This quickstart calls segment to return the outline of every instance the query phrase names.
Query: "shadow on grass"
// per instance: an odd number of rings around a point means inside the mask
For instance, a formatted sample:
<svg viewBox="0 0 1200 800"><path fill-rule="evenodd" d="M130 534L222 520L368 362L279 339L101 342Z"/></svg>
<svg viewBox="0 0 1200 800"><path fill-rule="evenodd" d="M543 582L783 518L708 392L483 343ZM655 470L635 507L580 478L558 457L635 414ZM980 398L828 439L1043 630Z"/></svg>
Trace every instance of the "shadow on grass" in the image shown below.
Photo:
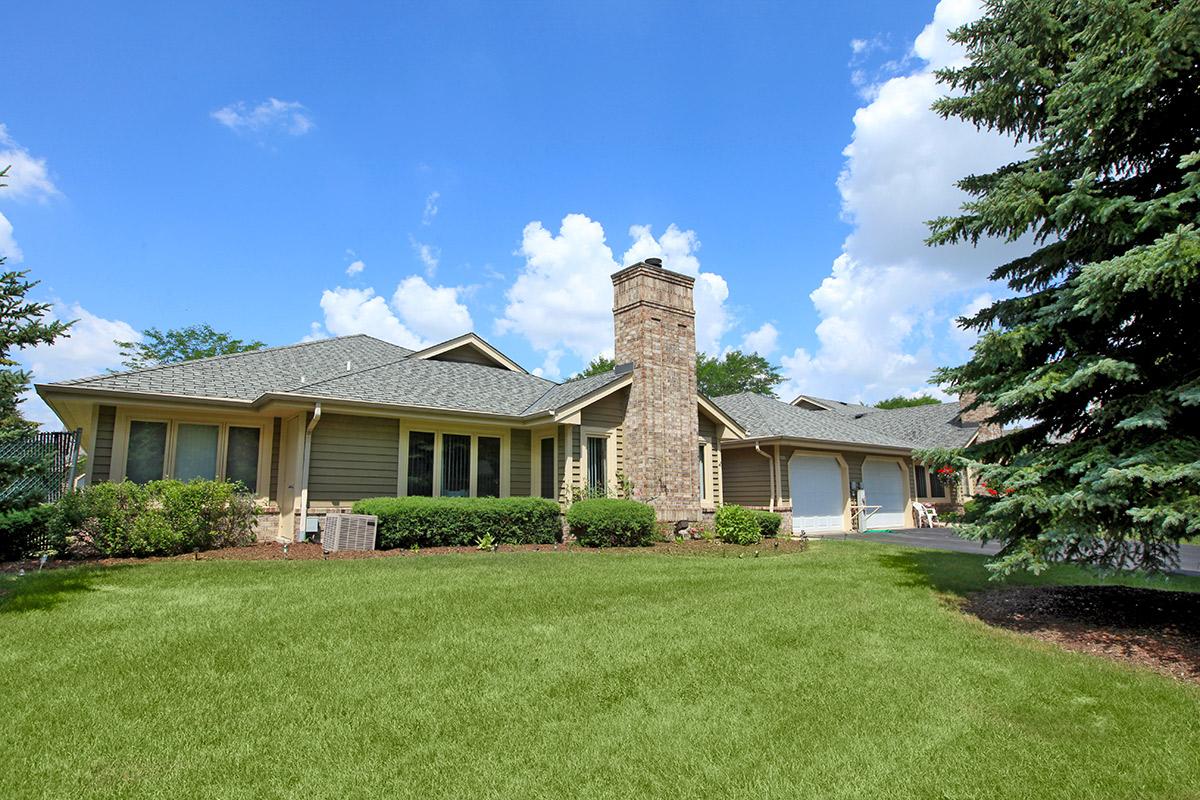
<svg viewBox="0 0 1200 800"><path fill-rule="evenodd" d="M31 611L48 610L66 601L75 595L95 591L98 583L112 576L114 572L128 568L120 566L106 567L82 566L30 573L23 576L8 576L0 581L0 615L25 613Z"/></svg>
<svg viewBox="0 0 1200 800"><path fill-rule="evenodd" d="M912 548L879 554L878 560L881 565L899 576L898 585L929 589L942 594L963 597L975 592L1008 586L1069 585L1118 585L1180 591L1200 592L1200 579L1194 576L1170 575L1149 576L1141 573L1103 573L1075 565L1054 565L1041 574L1019 573L1001 578L993 578L993 573L987 569L988 556L956 552Z"/></svg>

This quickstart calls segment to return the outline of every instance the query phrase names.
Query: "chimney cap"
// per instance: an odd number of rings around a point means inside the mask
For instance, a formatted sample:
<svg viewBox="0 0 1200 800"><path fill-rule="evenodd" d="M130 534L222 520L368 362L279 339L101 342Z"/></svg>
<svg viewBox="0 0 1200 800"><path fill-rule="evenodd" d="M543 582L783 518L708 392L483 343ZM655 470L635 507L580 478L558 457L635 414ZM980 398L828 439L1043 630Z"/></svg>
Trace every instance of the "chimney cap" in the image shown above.
<svg viewBox="0 0 1200 800"><path fill-rule="evenodd" d="M653 267L662 268L663 264L662 259L657 257L652 257L644 259L644 263Z"/></svg>

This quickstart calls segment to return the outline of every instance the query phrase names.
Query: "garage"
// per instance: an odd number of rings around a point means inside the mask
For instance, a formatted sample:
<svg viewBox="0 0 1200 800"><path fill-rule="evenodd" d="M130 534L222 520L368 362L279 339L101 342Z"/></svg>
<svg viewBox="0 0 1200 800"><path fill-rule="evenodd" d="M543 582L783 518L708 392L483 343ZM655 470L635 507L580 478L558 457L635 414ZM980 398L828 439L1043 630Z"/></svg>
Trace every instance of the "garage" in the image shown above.
<svg viewBox="0 0 1200 800"><path fill-rule="evenodd" d="M867 459L863 465L863 486L867 505L881 507L865 521L864 525L867 529L888 528L903 528L908 526L906 515L907 493L905 485L906 475L899 462Z"/></svg>
<svg viewBox="0 0 1200 800"><path fill-rule="evenodd" d="M838 460L832 456L793 455L788 462L788 474L793 510L793 530L813 532L820 531L844 531L845 488L843 484L843 470Z"/></svg>

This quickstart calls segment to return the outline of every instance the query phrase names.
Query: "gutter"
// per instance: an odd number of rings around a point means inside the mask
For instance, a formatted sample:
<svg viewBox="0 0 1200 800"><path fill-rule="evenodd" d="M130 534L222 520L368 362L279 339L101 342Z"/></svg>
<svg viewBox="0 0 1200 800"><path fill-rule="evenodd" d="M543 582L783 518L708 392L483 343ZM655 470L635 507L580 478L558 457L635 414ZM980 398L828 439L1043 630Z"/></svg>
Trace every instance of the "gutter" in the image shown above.
<svg viewBox="0 0 1200 800"><path fill-rule="evenodd" d="M299 530L297 536L297 541L305 541L307 536L309 471L310 467L312 434L321 418L322 410L320 402L316 402L313 416L306 429L304 440L301 477L301 513Z"/></svg>
<svg viewBox="0 0 1200 800"><path fill-rule="evenodd" d="M767 459L769 463L769 477L770 493L769 510L773 513L776 494L775 477L776 471L773 457L769 454L762 451L758 442L754 442L754 448L757 453Z"/></svg>

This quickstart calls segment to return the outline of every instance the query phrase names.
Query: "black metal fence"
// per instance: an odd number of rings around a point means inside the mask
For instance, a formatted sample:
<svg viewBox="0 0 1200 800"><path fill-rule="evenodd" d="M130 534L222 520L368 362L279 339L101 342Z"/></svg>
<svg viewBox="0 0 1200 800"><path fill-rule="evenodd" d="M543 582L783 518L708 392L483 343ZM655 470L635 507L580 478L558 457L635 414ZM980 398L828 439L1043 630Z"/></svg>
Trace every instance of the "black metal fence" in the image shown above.
<svg viewBox="0 0 1200 800"><path fill-rule="evenodd" d="M0 459L28 463L41 463L44 468L29 471L0 488L0 501L16 497L34 496L44 502L53 502L72 489L76 476L82 431L78 429L74 431L54 432L40 432L17 437L0 439Z"/></svg>

